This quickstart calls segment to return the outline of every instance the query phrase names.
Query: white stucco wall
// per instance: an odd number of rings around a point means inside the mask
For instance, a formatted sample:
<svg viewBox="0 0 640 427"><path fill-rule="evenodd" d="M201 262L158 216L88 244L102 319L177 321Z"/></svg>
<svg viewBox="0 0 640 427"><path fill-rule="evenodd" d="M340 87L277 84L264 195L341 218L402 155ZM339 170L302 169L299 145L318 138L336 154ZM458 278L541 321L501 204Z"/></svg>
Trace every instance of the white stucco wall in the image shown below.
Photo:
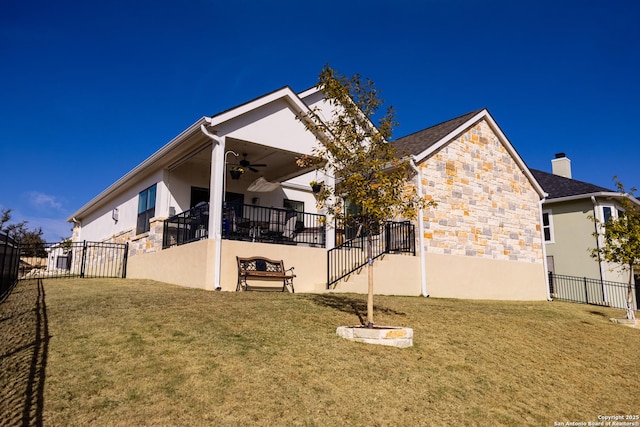
<svg viewBox="0 0 640 427"><path fill-rule="evenodd" d="M166 198L168 193L166 187L162 181L163 171L157 171L157 172L136 183L136 185L129 187L116 197L105 202L84 218L81 219L81 225L78 233L74 233L74 241L80 241L84 240L91 241L102 241L116 235L135 229L137 221L138 197L140 192L156 183L157 185L156 200L156 207L159 201L161 205L163 198ZM112 217L113 208L118 210L118 219L116 222Z"/></svg>

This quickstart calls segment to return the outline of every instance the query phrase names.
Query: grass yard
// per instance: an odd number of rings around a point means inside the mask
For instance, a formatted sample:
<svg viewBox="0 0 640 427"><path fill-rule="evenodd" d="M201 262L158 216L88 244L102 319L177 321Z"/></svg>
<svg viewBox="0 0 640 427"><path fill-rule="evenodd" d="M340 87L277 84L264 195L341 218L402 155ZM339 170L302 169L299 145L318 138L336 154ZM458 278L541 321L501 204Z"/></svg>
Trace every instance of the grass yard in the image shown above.
<svg viewBox="0 0 640 427"><path fill-rule="evenodd" d="M211 292L140 280L94 279L60 279L22 282L0 306L0 392L0 425L90 426L464 426L552 426L556 423L598 421L598 416L640 414L640 330L610 323L609 317L623 317L624 311L592 306L555 302L508 302L429 299L418 297L376 297L375 323L414 328L414 348L401 349L350 342L334 335L337 326L355 324L366 314L366 295L311 295L268 292Z"/></svg>

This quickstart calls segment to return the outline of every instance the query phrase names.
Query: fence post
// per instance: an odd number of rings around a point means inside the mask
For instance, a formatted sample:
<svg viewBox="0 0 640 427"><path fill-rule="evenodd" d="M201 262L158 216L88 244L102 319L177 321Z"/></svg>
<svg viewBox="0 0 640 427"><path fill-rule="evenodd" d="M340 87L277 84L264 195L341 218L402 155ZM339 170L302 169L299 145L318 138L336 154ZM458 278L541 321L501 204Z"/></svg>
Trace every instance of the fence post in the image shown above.
<svg viewBox="0 0 640 427"><path fill-rule="evenodd" d="M122 278L126 278L126 273L128 258L128 256L129 242L126 242L125 245L123 259L123 265L122 274Z"/></svg>
<svg viewBox="0 0 640 427"><path fill-rule="evenodd" d="M83 251L81 265L81 270L80 277L83 278L85 277L85 270L86 258L87 246L87 242L85 239L83 242Z"/></svg>
<svg viewBox="0 0 640 427"><path fill-rule="evenodd" d="M585 277L583 277L583 281L585 294L585 303L589 303L588 293L587 278Z"/></svg>
<svg viewBox="0 0 640 427"><path fill-rule="evenodd" d="M388 253L390 252L391 240L391 224L392 223L388 222L385 225L385 244L384 253Z"/></svg>

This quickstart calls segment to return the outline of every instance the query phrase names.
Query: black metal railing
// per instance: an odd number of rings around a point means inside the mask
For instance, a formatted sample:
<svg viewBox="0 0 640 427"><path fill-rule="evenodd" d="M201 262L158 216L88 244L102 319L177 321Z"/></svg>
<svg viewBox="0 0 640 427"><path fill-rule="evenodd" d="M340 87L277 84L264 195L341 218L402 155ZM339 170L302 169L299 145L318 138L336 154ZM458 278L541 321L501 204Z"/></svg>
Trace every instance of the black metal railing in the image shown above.
<svg viewBox="0 0 640 427"><path fill-rule="evenodd" d="M346 241L329 250L327 254L327 288L330 289L332 285L365 266L368 262L367 246L367 236L361 236ZM415 226L408 221L403 222L387 222L381 234L371 236L372 252L372 259L374 260L387 253L409 253L415 256L416 252L415 241Z"/></svg>
<svg viewBox="0 0 640 427"><path fill-rule="evenodd" d="M223 209L222 222L222 238L227 239L284 244L304 244L321 247L325 247L325 219L324 215L301 212L286 209L243 204L237 204ZM209 234L209 204L204 204L169 218L164 222L163 249L207 238Z"/></svg>
<svg viewBox="0 0 640 427"><path fill-rule="evenodd" d="M19 243L4 233L0 233L0 301L10 291L17 281L19 273L18 268L19 268L20 258Z"/></svg>
<svg viewBox="0 0 640 427"><path fill-rule="evenodd" d="M550 293L553 299L586 304L610 306L614 308L627 309L628 284L581 277L561 275L549 273L549 287ZM633 285L633 305L634 309L640 309L640 304L637 285Z"/></svg>
<svg viewBox="0 0 640 427"><path fill-rule="evenodd" d="M31 245L20 245L20 254L19 279L40 278L61 278L68 277L91 278L125 278L128 255L128 244L101 242L68 242L42 243Z"/></svg>
<svg viewBox="0 0 640 427"><path fill-rule="evenodd" d="M226 207L223 214L223 238L250 241L285 244L304 244L321 247L325 247L325 215L296 211L288 209L243 204Z"/></svg>
<svg viewBox="0 0 640 427"><path fill-rule="evenodd" d="M415 232L415 225L408 221L403 221L401 222L387 222L385 226L385 249L387 253L410 253L415 256L416 255Z"/></svg>
<svg viewBox="0 0 640 427"><path fill-rule="evenodd" d="M163 249L173 246L180 245L207 238L208 237L209 211L209 204L202 204L171 217L164 221L163 238Z"/></svg>

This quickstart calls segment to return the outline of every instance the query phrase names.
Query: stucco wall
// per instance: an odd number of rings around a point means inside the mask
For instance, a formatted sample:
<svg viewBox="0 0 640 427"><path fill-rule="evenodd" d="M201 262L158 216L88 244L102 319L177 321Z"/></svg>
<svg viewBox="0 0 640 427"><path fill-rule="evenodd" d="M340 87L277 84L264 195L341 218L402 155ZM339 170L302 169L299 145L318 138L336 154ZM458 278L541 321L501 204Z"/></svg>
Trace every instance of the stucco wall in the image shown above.
<svg viewBox="0 0 640 427"><path fill-rule="evenodd" d="M421 294L421 284L420 257L404 255L386 255L374 261L373 273L374 293L378 295L390 295L417 296ZM348 277L344 280L339 282L330 292L343 293L357 293L364 294L368 293L368 274L367 267L363 267L359 272Z"/></svg>
<svg viewBox="0 0 640 427"><path fill-rule="evenodd" d="M593 221L588 219L588 215L593 215L593 205L590 200L579 200L569 202L546 205L544 210L551 211L551 218L553 229L553 243L546 243L546 250L547 256L553 256L555 273L565 275L600 279L599 264L589 256L588 248L596 247L596 239L591 235L595 230Z"/></svg>
<svg viewBox="0 0 640 427"><path fill-rule="evenodd" d="M155 280L187 287L201 288L210 290L214 290L213 261L216 254L214 240L202 240L185 245L179 246L152 253L147 253L136 256L129 257L127 267L127 278L135 278Z"/></svg>
<svg viewBox="0 0 640 427"><path fill-rule="evenodd" d="M138 198L140 192L157 183L156 196L156 215L159 215L158 203L168 192L162 180L163 172L158 171L131 187L123 190L120 195L97 208L92 213L81 219L81 225L75 224L73 237L74 241L107 241L120 235L135 232L137 220ZM117 221L113 219L112 214L113 209L118 209L118 217Z"/></svg>
<svg viewBox="0 0 640 427"><path fill-rule="evenodd" d="M544 265L540 263L515 262L476 257L432 254L426 254L427 293L432 297L448 298L507 300L543 300L547 298Z"/></svg>
<svg viewBox="0 0 640 427"><path fill-rule="evenodd" d="M295 292L307 292L311 293L322 292L326 289L327 271L327 257L325 249L302 246L268 244L264 243L223 240L222 245L221 276L221 284L222 290L235 291L237 282L237 267L236 256L242 257L261 256L277 260L283 260L285 269L293 267L295 276L294 282ZM281 283L270 281L262 285L278 287ZM257 286L259 281L253 281Z"/></svg>
<svg viewBox="0 0 640 427"><path fill-rule="evenodd" d="M326 287L327 258L325 249L302 246L294 246L223 240L221 244L221 268L220 283L222 291L235 291L237 282L237 267L236 256L244 257L261 256L284 261L285 268L294 267L295 279L294 284L296 292L323 292ZM215 240L208 239L170 248L154 253L147 253L129 258L127 273L127 278L145 278L185 286L211 290L215 290L214 273L216 250ZM254 280L253 284L281 287L281 283L272 281L263 283Z"/></svg>

